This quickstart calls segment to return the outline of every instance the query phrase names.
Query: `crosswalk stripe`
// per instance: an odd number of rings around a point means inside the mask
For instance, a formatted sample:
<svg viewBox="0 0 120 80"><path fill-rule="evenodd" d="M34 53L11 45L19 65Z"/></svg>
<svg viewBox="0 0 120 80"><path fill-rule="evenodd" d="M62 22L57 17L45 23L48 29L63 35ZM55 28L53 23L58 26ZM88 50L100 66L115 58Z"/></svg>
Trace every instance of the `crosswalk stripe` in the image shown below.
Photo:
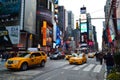
<svg viewBox="0 0 120 80"><path fill-rule="evenodd" d="M94 72L99 73L101 71L102 67L102 65L90 64L85 64L81 65L68 65L62 68L63 69L65 69L76 70L76 71L82 68L84 72L85 71L89 71L91 70ZM93 68L94 69L92 69L92 68Z"/></svg>
<svg viewBox="0 0 120 80"><path fill-rule="evenodd" d="M84 68L83 71L89 71L96 65L94 64L90 64L90 65Z"/></svg>
<svg viewBox="0 0 120 80"><path fill-rule="evenodd" d="M99 73L101 71L102 65L98 65L94 68L93 72L98 72Z"/></svg>
<svg viewBox="0 0 120 80"><path fill-rule="evenodd" d="M72 70L79 70L81 68L86 66L88 64L82 64L84 65L80 65L78 66L73 68Z"/></svg>
<svg viewBox="0 0 120 80"><path fill-rule="evenodd" d="M64 69L69 69L75 66L76 65L70 65L63 68Z"/></svg>

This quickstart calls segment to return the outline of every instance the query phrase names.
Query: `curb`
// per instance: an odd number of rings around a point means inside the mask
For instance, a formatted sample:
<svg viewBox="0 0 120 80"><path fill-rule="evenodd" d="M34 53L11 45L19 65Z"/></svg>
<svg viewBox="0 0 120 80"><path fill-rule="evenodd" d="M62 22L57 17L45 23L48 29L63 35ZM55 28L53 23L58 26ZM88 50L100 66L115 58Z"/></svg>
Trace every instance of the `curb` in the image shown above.
<svg viewBox="0 0 120 80"><path fill-rule="evenodd" d="M106 80L107 73L105 72L104 76L104 80Z"/></svg>
<svg viewBox="0 0 120 80"><path fill-rule="evenodd" d="M104 76L104 80L106 80L107 72L106 65L105 67L105 71Z"/></svg>

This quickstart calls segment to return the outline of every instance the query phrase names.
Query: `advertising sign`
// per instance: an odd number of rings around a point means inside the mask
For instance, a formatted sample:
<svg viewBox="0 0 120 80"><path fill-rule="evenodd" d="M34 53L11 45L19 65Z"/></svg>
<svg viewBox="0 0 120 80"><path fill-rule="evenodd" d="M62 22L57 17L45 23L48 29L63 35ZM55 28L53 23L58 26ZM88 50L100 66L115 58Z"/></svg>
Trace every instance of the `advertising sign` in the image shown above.
<svg viewBox="0 0 120 80"><path fill-rule="evenodd" d="M24 21L24 30L25 30L29 32L35 34L36 28L36 0L25 0L25 8L24 12L25 10Z"/></svg>
<svg viewBox="0 0 120 80"><path fill-rule="evenodd" d="M115 38L115 32L113 26L113 22L111 18L109 21L109 25L110 33L112 40Z"/></svg>
<svg viewBox="0 0 120 80"><path fill-rule="evenodd" d="M54 0L54 3L57 4L58 4L58 0Z"/></svg>
<svg viewBox="0 0 120 80"><path fill-rule="evenodd" d="M81 21L79 22L87 22L87 18L86 14L80 14L80 19Z"/></svg>
<svg viewBox="0 0 120 80"><path fill-rule="evenodd" d="M87 32L87 23L81 23L80 25L80 29L81 33Z"/></svg>
<svg viewBox="0 0 120 80"><path fill-rule="evenodd" d="M8 31L10 39L13 45L14 44L18 44L19 42L20 32L19 27L21 26L8 26L10 27L6 27L6 28Z"/></svg>
<svg viewBox="0 0 120 80"><path fill-rule="evenodd" d="M5 24L6 26L10 26L19 25L20 21L21 7L21 0L0 0L0 25Z"/></svg>
<svg viewBox="0 0 120 80"><path fill-rule="evenodd" d="M18 17L20 13L21 4L21 0L0 0L0 20L1 18L5 18L10 17L8 18L12 17L11 18L14 16L17 16Z"/></svg>
<svg viewBox="0 0 120 80"><path fill-rule="evenodd" d="M47 33L46 34L47 28L46 29L47 26L47 22L45 21L43 21L42 34L43 32L43 46L47 46L46 45Z"/></svg>
<svg viewBox="0 0 120 80"><path fill-rule="evenodd" d="M107 31L108 41L111 42L112 42L112 39L110 33L110 28L108 26Z"/></svg>
<svg viewBox="0 0 120 80"><path fill-rule="evenodd" d="M43 20L43 21L47 21L48 23L49 25L49 23L52 24L52 12L47 9L45 9L41 7L40 6L37 10L37 18Z"/></svg>
<svg viewBox="0 0 120 80"><path fill-rule="evenodd" d="M80 10L81 14L85 14L86 12L86 7L84 7L80 8Z"/></svg>
<svg viewBox="0 0 120 80"><path fill-rule="evenodd" d="M60 31L59 27L56 27L56 45L60 45L61 41L60 36Z"/></svg>
<svg viewBox="0 0 120 80"><path fill-rule="evenodd" d="M118 34L120 37L120 20L118 18L117 23Z"/></svg>
<svg viewBox="0 0 120 80"><path fill-rule="evenodd" d="M89 39L92 40L93 36L93 31L91 30L89 30Z"/></svg>

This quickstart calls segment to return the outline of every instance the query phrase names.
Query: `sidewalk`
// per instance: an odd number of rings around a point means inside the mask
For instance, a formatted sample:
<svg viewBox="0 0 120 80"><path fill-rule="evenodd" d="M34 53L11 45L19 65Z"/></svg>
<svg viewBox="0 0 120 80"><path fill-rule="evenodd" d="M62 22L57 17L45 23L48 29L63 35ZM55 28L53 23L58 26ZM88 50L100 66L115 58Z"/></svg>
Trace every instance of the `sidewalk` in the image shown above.
<svg viewBox="0 0 120 80"><path fill-rule="evenodd" d="M106 65L105 67L105 71L104 76L104 80L106 80L107 72Z"/></svg>

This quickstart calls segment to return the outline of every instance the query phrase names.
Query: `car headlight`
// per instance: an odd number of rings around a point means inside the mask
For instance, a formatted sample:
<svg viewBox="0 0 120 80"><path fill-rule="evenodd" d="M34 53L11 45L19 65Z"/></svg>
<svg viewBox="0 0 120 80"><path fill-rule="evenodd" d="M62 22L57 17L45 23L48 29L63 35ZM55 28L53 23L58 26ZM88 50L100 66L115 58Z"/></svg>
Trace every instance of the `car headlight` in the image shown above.
<svg viewBox="0 0 120 80"><path fill-rule="evenodd" d="M54 57L57 57L57 55L54 55Z"/></svg>
<svg viewBox="0 0 120 80"><path fill-rule="evenodd" d="M18 64L19 62L19 60L15 60L14 59L13 64Z"/></svg>

